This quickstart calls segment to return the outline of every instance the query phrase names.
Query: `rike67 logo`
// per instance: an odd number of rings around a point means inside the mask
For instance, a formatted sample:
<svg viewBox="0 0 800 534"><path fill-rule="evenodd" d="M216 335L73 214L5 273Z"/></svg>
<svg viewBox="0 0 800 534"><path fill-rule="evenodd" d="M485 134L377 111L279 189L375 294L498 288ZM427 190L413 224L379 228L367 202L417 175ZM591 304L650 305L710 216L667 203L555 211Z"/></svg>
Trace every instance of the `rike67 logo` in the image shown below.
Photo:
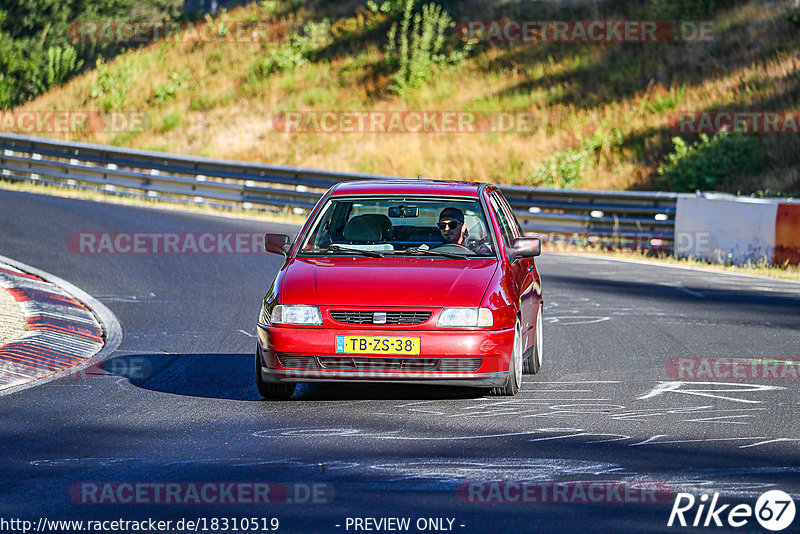
<svg viewBox="0 0 800 534"><path fill-rule="evenodd" d="M719 494L715 493L709 503L709 495L703 494L698 500L690 493L678 493L671 511L667 526L720 527L727 526L737 528L750 524L753 518L764 528L771 531L782 531L791 525L795 517L796 510L794 501L790 495L780 490L770 490L760 496L753 507L748 504L725 505L718 505Z"/></svg>

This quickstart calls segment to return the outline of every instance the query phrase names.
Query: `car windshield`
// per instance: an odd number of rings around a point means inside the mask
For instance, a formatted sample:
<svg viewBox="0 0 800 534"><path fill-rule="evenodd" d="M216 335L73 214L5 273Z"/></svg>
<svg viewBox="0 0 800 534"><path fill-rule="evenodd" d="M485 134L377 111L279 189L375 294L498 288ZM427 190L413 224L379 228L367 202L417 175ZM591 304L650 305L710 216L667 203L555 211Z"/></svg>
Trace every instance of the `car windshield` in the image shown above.
<svg viewBox="0 0 800 534"><path fill-rule="evenodd" d="M496 256L481 202L477 199L416 197L395 196L378 198L332 198L327 203L302 242L298 255L361 255L373 257L424 256L434 258L483 258Z"/></svg>

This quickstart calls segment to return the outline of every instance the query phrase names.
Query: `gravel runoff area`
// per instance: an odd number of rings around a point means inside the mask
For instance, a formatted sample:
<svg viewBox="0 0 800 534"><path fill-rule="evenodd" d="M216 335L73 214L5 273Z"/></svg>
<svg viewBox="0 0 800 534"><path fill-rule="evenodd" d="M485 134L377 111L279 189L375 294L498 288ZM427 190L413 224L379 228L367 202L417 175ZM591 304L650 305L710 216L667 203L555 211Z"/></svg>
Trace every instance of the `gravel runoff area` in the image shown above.
<svg viewBox="0 0 800 534"><path fill-rule="evenodd" d="M0 286L0 347L21 337L25 331L26 326L26 322L20 307L12 295L4 288Z"/></svg>

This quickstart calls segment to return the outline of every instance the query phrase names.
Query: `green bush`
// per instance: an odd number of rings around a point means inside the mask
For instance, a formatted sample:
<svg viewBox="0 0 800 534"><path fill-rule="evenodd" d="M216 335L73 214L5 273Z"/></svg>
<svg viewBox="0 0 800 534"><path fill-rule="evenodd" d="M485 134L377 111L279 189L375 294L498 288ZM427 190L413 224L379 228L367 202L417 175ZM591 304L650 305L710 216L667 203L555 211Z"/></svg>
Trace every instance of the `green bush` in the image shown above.
<svg viewBox="0 0 800 534"><path fill-rule="evenodd" d="M125 104L129 90L133 84L133 78L129 62L124 62L113 69L100 58L97 62L98 79L93 85L90 92L91 98L99 100L105 111L121 109Z"/></svg>
<svg viewBox="0 0 800 534"><path fill-rule="evenodd" d="M170 73L167 82L156 87L154 91L153 100L159 105L163 104L175 97L191 78L190 73L183 71Z"/></svg>
<svg viewBox="0 0 800 534"><path fill-rule="evenodd" d="M161 128L161 132L164 133L168 132L173 129L180 124L181 120L181 115L176 111L172 111L165 116L162 122Z"/></svg>
<svg viewBox="0 0 800 534"><path fill-rule="evenodd" d="M293 35L287 40L279 45L277 49L272 52L257 63L253 73L256 79L264 79L273 73L296 69L308 63L308 58L315 52L328 44L331 39L330 29L331 25L327 18L319 22L308 22L304 25L302 33Z"/></svg>
<svg viewBox="0 0 800 534"><path fill-rule="evenodd" d="M572 148L568 148L560 151L547 158L534 175L533 180L535 184L542 187L561 188L572 188L578 186L582 180L584 171L589 165L588 151Z"/></svg>
<svg viewBox="0 0 800 534"><path fill-rule="evenodd" d="M570 148L557 152L545 160L542 165L534 174L533 183L537 186L559 188L571 188L579 186L583 178L585 171L598 163L613 152L620 152L625 142L625 136L623 130L617 127L611 127L604 121L596 131L581 141L579 148Z"/></svg>
<svg viewBox="0 0 800 534"><path fill-rule="evenodd" d="M658 168L657 172L666 178L672 191L693 192L699 190L713 190L722 188L736 176L755 174L763 170L766 159L756 138L752 135L720 133L711 138L705 134L700 134L700 139L691 145L678 136L673 138L674 151L666 156L666 164Z"/></svg>
<svg viewBox="0 0 800 534"><path fill-rule="evenodd" d="M40 66L43 62L40 51L28 49L22 41L16 41L6 34L0 31L0 109L13 107L40 93L42 86L46 83Z"/></svg>
<svg viewBox="0 0 800 534"><path fill-rule="evenodd" d="M447 63L455 64L468 55L473 45L468 43L452 47L449 53L445 53L445 47L448 31L455 26L451 16L439 6L433 3L423 6L422 11L415 13L416 0L404 0L402 20L391 27L385 49L386 60L395 71L392 88L397 94L404 94L422 86L436 64Z"/></svg>
<svg viewBox="0 0 800 534"><path fill-rule="evenodd" d="M69 45L63 48L55 47L48 48L47 53L47 64L46 71L47 87L45 89L63 84L67 81L80 69L83 64L83 60L78 59L78 55L75 48Z"/></svg>

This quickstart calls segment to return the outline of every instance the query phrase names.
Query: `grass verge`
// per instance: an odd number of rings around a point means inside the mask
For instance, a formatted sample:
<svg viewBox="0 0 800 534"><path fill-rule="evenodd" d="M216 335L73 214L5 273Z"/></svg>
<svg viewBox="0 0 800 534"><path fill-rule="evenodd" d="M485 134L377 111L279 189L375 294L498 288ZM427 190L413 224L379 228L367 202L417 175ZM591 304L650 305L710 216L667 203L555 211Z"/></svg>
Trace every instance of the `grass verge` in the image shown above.
<svg viewBox="0 0 800 534"><path fill-rule="evenodd" d="M481 43L457 64L422 61L430 70L419 88L400 95L393 88L394 72L387 61L387 36L396 17L365 9L366 2L290 1L260 1L220 14L215 23L269 21L288 30L286 38L253 42L158 42L130 50L15 109L32 112L91 110L146 115L144 124L44 134L73 140L241 160L347 171L561 187L695 191L696 187L742 194L789 195L800 193L800 170L797 165L799 135L741 135L698 142L697 134L677 129L676 120L681 113L713 114L719 111L771 112L796 110L800 86L797 74L798 13L792 1L727 0L718 2L668 2L653 0L622 2L509 2L502 0L444 2L455 21L496 19L573 20L670 20L698 18L712 22L710 40L679 39L658 43L578 42ZM471 133L448 131L372 133L365 127L357 134L335 120L331 131L314 128L282 129L281 114L303 111L319 118L330 112L373 112L440 111L524 114L514 127ZM697 176L716 176L710 184L698 183Z"/></svg>

